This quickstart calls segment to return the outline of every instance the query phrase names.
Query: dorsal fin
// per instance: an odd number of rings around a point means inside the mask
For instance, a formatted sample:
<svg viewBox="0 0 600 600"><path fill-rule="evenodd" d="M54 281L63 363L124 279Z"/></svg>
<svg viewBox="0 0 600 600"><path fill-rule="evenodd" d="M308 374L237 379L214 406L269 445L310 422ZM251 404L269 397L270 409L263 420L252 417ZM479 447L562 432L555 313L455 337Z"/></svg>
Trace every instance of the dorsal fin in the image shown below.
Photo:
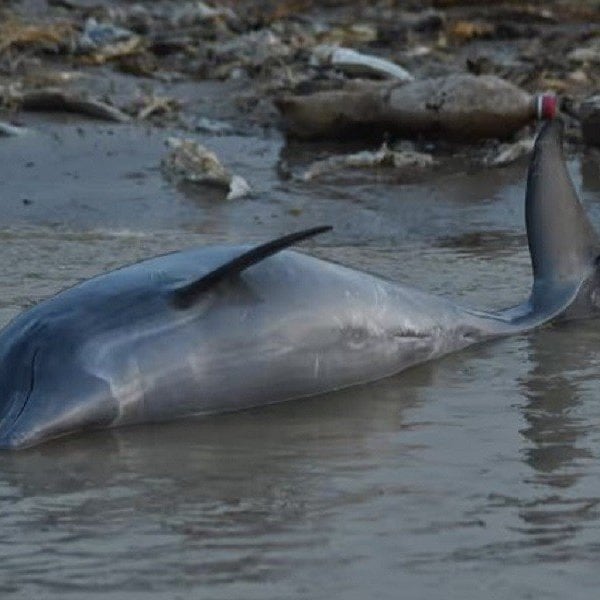
<svg viewBox="0 0 600 600"><path fill-rule="evenodd" d="M308 238L331 230L332 226L320 226L289 234L258 246L238 256L196 280L174 289L171 293L172 302L179 308L188 308L206 291L226 279L240 273L251 266L292 245Z"/></svg>

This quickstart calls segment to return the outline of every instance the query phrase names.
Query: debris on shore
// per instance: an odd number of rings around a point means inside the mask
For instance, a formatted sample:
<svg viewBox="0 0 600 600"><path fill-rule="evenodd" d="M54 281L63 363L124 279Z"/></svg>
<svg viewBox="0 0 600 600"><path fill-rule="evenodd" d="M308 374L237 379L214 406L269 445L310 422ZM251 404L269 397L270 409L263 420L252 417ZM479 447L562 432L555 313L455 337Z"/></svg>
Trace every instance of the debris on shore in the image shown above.
<svg viewBox="0 0 600 600"><path fill-rule="evenodd" d="M600 14L596 0L549 0L541 5L503 1L492 5L463 0L436 0L426 6L394 0L317 2L313 0L219 0L139 3L131 2L92 3L75 0L49 0L45 3L5 3L0 10L0 118L9 123L17 110L67 111L112 122L135 122L151 127L175 127L182 136L198 131L217 136L231 130L278 136L279 131L302 138L343 140L347 137L371 137L376 143L397 138L426 136L438 144L471 143L473 163L481 164L479 141L488 137L515 145L489 158L489 164L501 164L527 149L518 137L530 136L531 111L525 118L524 104L549 92L558 93L572 143L598 144L597 108L591 100L600 88ZM490 91L472 92L491 78L503 82ZM464 111L456 110L459 95ZM498 105L503 104L504 115L498 115ZM508 104L514 116L506 117Z"/></svg>
<svg viewBox="0 0 600 600"><path fill-rule="evenodd" d="M528 137L513 143L506 143L502 144L492 153L487 156L483 159L483 165L490 167L499 167L509 165L523 157L530 155L533 150L535 141L535 137Z"/></svg>
<svg viewBox="0 0 600 600"><path fill-rule="evenodd" d="M219 160L215 154L202 145L191 139L169 138L166 143L172 150L160 165L166 177L177 183L183 181L194 183L211 185L228 189L227 200L234 200L248 196L251 192L251 188L245 179L238 175L232 174Z"/></svg>
<svg viewBox="0 0 600 600"><path fill-rule="evenodd" d="M75 113L111 122L124 123L130 121L130 117L119 109L100 100L70 93L64 90L55 88L48 88L39 90L15 91L5 96L4 101L27 111L54 111Z"/></svg>
<svg viewBox="0 0 600 600"><path fill-rule="evenodd" d="M86 62L99 65L111 60L138 53L144 46L143 38L131 31L114 25L110 23L100 23L91 16L86 22L82 33L78 41L77 52L86 57Z"/></svg>
<svg viewBox="0 0 600 600"><path fill-rule="evenodd" d="M2 121L0 121L0 136L8 137L11 136L18 136L22 135L27 132L26 128L18 126Z"/></svg>
<svg viewBox="0 0 600 600"><path fill-rule="evenodd" d="M408 150L397 151L390 149L385 142L378 151L364 151L343 155L335 155L328 158L314 162L302 175L303 181L310 181L346 169L371 169L380 167L398 170L407 169L416 169L420 170L435 164L433 157L429 154Z"/></svg>
<svg viewBox="0 0 600 600"><path fill-rule="evenodd" d="M73 52L76 45L75 39L76 31L74 24L68 21L55 21L44 23L29 23L17 16L8 14L0 24L0 56L6 56L6 54L31 52L68 53Z"/></svg>
<svg viewBox="0 0 600 600"><path fill-rule="evenodd" d="M180 101L172 97L151 95L140 98L136 110L136 118L143 121L155 116L173 115L179 111L182 105Z"/></svg>
<svg viewBox="0 0 600 600"><path fill-rule="evenodd" d="M318 45L313 49L311 64L315 66L326 66L333 67L349 75L361 77L389 78L404 82L413 81L414 77L404 68L390 61L374 56L361 53L349 48L326 45Z"/></svg>
<svg viewBox="0 0 600 600"><path fill-rule="evenodd" d="M429 136L461 141L469 141L487 138L506 138L537 118L554 118L556 100L550 95L533 96L507 81L492 75L455 74L450 76L418 80L407 83L355 86L350 89L317 92L312 94L285 96L277 100L276 104L282 114L287 131L294 136L306 139L322 139L390 132L403 136Z"/></svg>

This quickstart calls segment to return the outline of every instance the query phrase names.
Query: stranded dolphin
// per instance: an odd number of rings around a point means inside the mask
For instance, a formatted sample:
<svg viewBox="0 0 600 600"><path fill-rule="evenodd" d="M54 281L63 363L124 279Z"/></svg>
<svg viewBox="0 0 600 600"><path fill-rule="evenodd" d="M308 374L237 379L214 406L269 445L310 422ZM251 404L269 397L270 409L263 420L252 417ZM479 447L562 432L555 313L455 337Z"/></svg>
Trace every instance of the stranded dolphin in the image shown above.
<svg viewBox="0 0 600 600"><path fill-rule="evenodd" d="M531 294L523 304L498 312L481 312L342 266L284 249L292 244L330 229L325 226L286 236L257 247L205 247L155 258L88 280L43 302L19 316L0 333L0 448L26 448L48 439L92 428L105 428L235 410L317 394L386 377L408 367L483 340L528 330L553 320L596 316L600 308L599 240L576 196L562 157L560 123L547 123L538 137L527 179L526 218L534 281Z"/></svg>

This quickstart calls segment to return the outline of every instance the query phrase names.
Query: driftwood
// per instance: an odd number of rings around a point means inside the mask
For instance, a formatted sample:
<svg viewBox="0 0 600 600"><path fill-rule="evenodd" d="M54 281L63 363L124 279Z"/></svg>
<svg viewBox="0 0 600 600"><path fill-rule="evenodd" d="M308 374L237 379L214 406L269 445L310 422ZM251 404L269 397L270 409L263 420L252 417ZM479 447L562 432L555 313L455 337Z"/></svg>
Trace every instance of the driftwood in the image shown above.
<svg viewBox="0 0 600 600"><path fill-rule="evenodd" d="M56 111L76 113L112 122L126 122L130 120L129 116L117 108L99 100L74 94L55 88L11 93L10 101L25 110L36 111Z"/></svg>

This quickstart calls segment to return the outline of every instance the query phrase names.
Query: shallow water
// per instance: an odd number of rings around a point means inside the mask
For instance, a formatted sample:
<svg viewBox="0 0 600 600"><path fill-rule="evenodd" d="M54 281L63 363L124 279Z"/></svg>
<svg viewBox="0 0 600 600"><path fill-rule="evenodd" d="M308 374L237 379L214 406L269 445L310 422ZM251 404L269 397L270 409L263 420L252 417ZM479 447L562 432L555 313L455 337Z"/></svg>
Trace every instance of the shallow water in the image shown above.
<svg viewBox="0 0 600 600"><path fill-rule="evenodd" d="M384 382L312 399L200 420L95 433L53 442L28 451L0 454L0 593L2 598L221 598L225 599L334 598L591 598L598 586L600 503L600 323L589 321L554 327L476 347L410 370ZM259 240L314 224L333 223L337 230L307 245L307 250L481 307L508 305L523 299L529 288L529 267L522 222L524 164L498 171L439 173L406 185L377 178L347 187L336 182L309 184L278 178L279 155L294 163L278 139L215 138L206 140L256 189L253 198L232 203L218 201L216 193L174 187L164 181L157 167L168 132L88 126L82 135L73 123L40 126L34 119L32 137L0 140L0 185L3 191L0 318L3 324L28 305L86 277L147 256L213 240ZM600 224L600 184L593 156L570 164L596 224Z"/></svg>

